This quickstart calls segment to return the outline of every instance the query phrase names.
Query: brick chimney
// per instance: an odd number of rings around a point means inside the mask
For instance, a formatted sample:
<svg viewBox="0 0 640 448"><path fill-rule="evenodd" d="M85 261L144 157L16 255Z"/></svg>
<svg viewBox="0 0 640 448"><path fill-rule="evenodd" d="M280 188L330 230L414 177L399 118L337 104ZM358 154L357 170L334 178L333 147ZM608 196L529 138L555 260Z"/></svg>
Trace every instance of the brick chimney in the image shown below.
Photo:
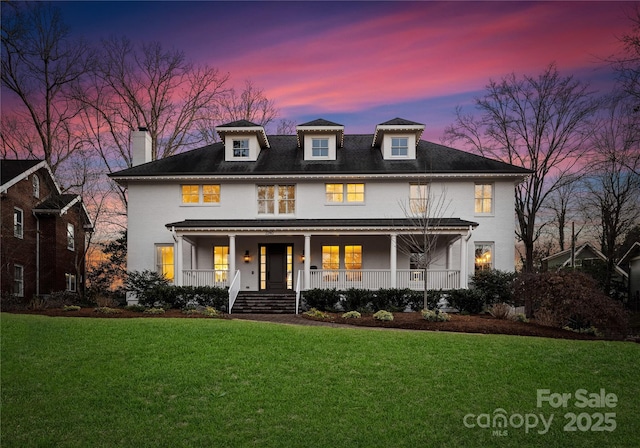
<svg viewBox="0 0 640 448"><path fill-rule="evenodd" d="M143 164L152 161L152 139L146 127L139 127L137 131L133 131L132 136L132 165L135 166Z"/></svg>

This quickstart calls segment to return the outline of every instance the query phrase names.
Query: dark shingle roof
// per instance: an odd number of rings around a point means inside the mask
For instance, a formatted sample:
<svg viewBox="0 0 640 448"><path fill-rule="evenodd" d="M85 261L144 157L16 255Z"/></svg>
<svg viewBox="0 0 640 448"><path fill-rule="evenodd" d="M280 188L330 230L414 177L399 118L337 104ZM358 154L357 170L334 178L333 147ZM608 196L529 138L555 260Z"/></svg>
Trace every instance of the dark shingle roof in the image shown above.
<svg viewBox="0 0 640 448"><path fill-rule="evenodd" d="M408 120L401 118L397 117L395 118L383 123L380 123L380 125L392 125L411 126L416 126L414 125L424 126L424 124Z"/></svg>
<svg viewBox="0 0 640 448"><path fill-rule="evenodd" d="M295 175L335 173L344 174L461 173L505 174L526 175L530 171L503 162L490 159L420 139L417 149L417 158L413 160L384 160L379 148L372 148L371 143L374 137L370 134L364 135L344 135L344 147L337 150L337 160L304 160L302 150L298 148L296 136L268 136L272 148L262 150L257 161L224 161L224 143L218 143L170 157L120 171L111 175L115 178L146 176L204 175L246 175L291 174Z"/></svg>
<svg viewBox="0 0 640 448"><path fill-rule="evenodd" d="M3 185L42 162L42 160L8 160L4 159L0 161L0 185Z"/></svg>
<svg viewBox="0 0 640 448"><path fill-rule="evenodd" d="M223 127L259 127L260 125L254 123L243 119L244 120L239 120L224 124L217 126L218 128Z"/></svg>
<svg viewBox="0 0 640 448"><path fill-rule="evenodd" d="M320 118L318 119L301 124L298 126L314 126L321 127L328 126L326 127L344 126L341 124L339 124L323 119Z"/></svg>
<svg viewBox="0 0 640 448"><path fill-rule="evenodd" d="M79 199L78 195L70 194L61 194L52 196L38 204L34 209L35 212L39 211L43 212L48 211L59 211L63 209L69 205L73 202Z"/></svg>

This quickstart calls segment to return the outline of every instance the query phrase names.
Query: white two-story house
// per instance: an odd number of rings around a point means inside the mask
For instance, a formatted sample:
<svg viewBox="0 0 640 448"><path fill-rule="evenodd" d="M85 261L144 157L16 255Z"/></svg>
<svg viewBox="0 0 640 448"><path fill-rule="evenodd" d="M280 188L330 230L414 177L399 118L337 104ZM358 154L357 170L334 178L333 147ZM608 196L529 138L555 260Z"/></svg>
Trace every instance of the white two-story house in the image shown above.
<svg viewBox="0 0 640 448"><path fill-rule="evenodd" d="M238 121L217 127L221 142L152 162L150 137L144 129L133 132L134 166L110 176L128 189L128 271L157 270L178 285L207 285L228 287L233 298L240 292L292 292L315 288L424 288L425 279L429 289L465 288L475 269L514 270L514 186L528 174L525 169L422 140L423 124L397 118L375 126L371 134L346 135L342 125L320 119L297 126L296 135L266 135L264 128L248 121ZM420 249L409 244L409 234L421 238L425 233L432 238L426 279ZM446 207L429 207L426 203L445 203Z"/></svg>

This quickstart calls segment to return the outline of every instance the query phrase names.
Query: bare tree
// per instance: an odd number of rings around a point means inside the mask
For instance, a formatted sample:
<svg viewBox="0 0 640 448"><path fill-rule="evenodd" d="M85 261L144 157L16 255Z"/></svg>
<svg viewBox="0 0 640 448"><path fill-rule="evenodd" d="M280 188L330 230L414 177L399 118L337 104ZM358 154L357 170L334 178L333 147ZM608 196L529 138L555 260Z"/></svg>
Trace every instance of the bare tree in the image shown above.
<svg viewBox="0 0 640 448"><path fill-rule="evenodd" d="M630 11L628 16L631 23L631 29L620 37L620 41L622 46L620 53L610 58L609 61L617 72L619 84L624 92L635 99L634 113L640 111L640 7L636 4L633 10Z"/></svg>
<svg viewBox="0 0 640 448"><path fill-rule="evenodd" d="M20 108L12 112L14 121L30 128L37 137L39 148L29 147L29 152L45 159L54 171L82 145L75 126L75 119L79 112L77 105L69 98L69 90L72 84L79 82L87 72L92 62L90 47L80 40L73 40L58 8L48 3L34 2L19 3L3 3L2 20L2 46L1 75L2 85L17 97ZM5 131L13 125L4 121L11 119L3 112L3 144L15 147L25 142L23 136L6 136Z"/></svg>
<svg viewBox="0 0 640 448"><path fill-rule="evenodd" d="M265 126L274 121L278 114L274 101L267 98L262 89L256 87L251 80L245 80L243 90L239 93L234 87L219 99L220 119L226 122L230 122L240 120L246 120L260 125Z"/></svg>
<svg viewBox="0 0 640 448"><path fill-rule="evenodd" d="M531 170L531 175L515 188L516 212L518 223L515 235L523 242L525 249L525 272L534 272L534 247L543 226L537 225L537 216L551 193L564 183L566 176L572 172L579 158L585 151L585 143L590 133L589 120L598 108L587 86L571 76L562 78L552 63L538 77L524 76L519 80L514 73L505 77L499 82L490 81L485 94L475 99L478 117L463 114L461 108L457 107L455 123L445 130L445 140L451 142L461 142L473 148L482 155L496 158Z"/></svg>
<svg viewBox="0 0 640 448"><path fill-rule="evenodd" d="M437 231L443 219L448 218L447 213L452 200L447 199L446 190L443 186L438 195L433 192L431 182L413 186L413 191L408 203L400 201L399 205L405 217L409 220L411 227L416 228L416 232L400 233L397 237L397 247L400 252L410 257L412 262L422 271L424 294L424 308L428 309L428 269L439 257L437 247L443 236Z"/></svg>
<svg viewBox="0 0 640 448"><path fill-rule="evenodd" d="M640 222L640 177L637 173L640 168L640 162L638 156L640 152L639 118L632 111L635 106L635 101L625 101L618 97L610 100L607 114L600 119L593 137L593 151L589 162L590 172L584 180L589 193L587 197L590 212L598 221L600 243L602 252L609 259L605 287L610 285L619 244L626 233Z"/></svg>
<svg viewBox="0 0 640 448"><path fill-rule="evenodd" d="M550 193L547 202L547 207L550 211L552 215L552 221L550 225L555 228L556 234L554 238L557 239L560 251L566 250L566 228L570 222L575 222L580 212L579 201L579 192L581 175L577 174L570 174L565 176L564 181L559 183L556 189ZM585 225L580 224L577 234L581 232Z"/></svg>
<svg viewBox="0 0 640 448"><path fill-rule="evenodd" d="M293 120L284 119L284 118L279 120L277 125L276 134L281 135L292 135L296 133L296 122Z"/></svg>

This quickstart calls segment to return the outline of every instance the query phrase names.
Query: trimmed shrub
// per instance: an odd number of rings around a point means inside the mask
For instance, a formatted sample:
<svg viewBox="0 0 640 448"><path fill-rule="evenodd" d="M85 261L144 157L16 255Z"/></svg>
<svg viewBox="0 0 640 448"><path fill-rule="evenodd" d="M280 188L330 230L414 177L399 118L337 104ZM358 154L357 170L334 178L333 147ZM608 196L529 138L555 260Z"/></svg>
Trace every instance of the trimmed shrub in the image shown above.
<svg viewBox="0 0 640 448"><path fill-rule="evenodd" d="M477 314L483 311L485 304L482 294L477 289L457 289L448 291L447 296L450 305L462 312L473 314Z"/></svg>
<svg viewBox="0 0 640 448"><path fill-rule="evenodd" d="M371 309L371 303L374 298L374 295L372 291L363 289L350 288L344 292L341 298L340 303L344 311L367 311Z"/></svg>
<svg viewBox="0 0 640 448"><path fill-rule="evenodd" d="M438 309L433 310L429 309L425 309L421 310L422 317L426 320L432 322L445 322L450 320L450 315L445 312L441 311Z"/></svg>
<svg viewBox="0 0 640 448"><path fill-rule="evenodd" d="M161 303L163 307L170 308L181 309L191 305L210 306L222 310L226 310L228 303L228 290L224 288L203 286L202 287L157 285L144 293L144 299L140 300L140 303L147 306L154 306Z"/></svg>
<svg viewBox="0 0 640 448"><path fill-rule="evenodd" d="M471 279L471 286L477 290L483 298L485 306L490 306L496 303L506 303L510 305L515 305L514 292L513 294L514 282L517 276L516 272L510 272L498 270L483 270L475 273ZM522 303L517 304L522 306Z"/></svg>
<svg viewBox="0 0 640 448"><path fill-rule="evenodd" d="M122 313L122 309L117 308L105 307L96 307L94 310L95 312L103 314L118 314Z"/></svg>
<svg viewBox="0 0 640 448"><path fill-rule="evenodd" d="M325 319L329 319L331 316L322 311L319 310L315 308L310 309L303 314L314 318Z"/></svg>
<svg viewBox="0 0 640 448"><path fill-rule="evenodd" d="M385 321L393 321L394 317L392 313L388 311L384 310L378 310L373 316L373 318L378 320Z"/></svg>
<svg viewBox="0 0 640 448"><path fill-rule="evenodd" d="M374 311L385 309L398 312L403 312L409 305L412 297L410 289L399 289L395 288L385 289L383 288L374 293L371 300L371 304Z"/></svg>
<svg viewBox="0 0 640 448"><path fill-rule="evenodd" d="M76 305L64 305L63 307L63 311L77 311L81 309L81 307Z"/></svg>
<svg viewBox="0 0 640 448"><path fill-rule="evenodd" d="M412 311L416 311L418 312L425 308L424 301L424 291L410 290L408 292L408 304ZM438 306L438 304L442 298L448 298L447 292L442 290L427 290L427 309L436 309Z"/></svg>
<svg viewBox="0 0 640 448"><path fill-rule="evenodd" d="M139 304L133 304L125 307L126 310L137 312L144 312L146 309L147 308L143 305Z"/></svg>
<svg viewBox="0 0 640 448"><path fill-rule="evenodd" d="M527 315L535 317L538 322L560 328L568 326L575 330L594 327L606 336L617 337L626 335L628 320L627 315L621 303L604 295L598 288L597 283L589 276L583 273L575 271L562 271L539 274L522 275L518 278L516 286L516 294L524 298L527 310Z"/></svg>
<svg viewBox="0 0 640 448"><path fill-rule="evenodd" d="M149 297L149 293L154 289L161 286L169 286L169 281L162 275L154 271L146 270L142 271L133 271L128 273L127 276L125 285L127 290L134 293L140 304L152 306L156 301L151 297Z"/></svg>
<svg viewBox="0 0 640 448"><path fill-rule="evenodd" d="M314 308L318 310L329 311L335 310L340 300L340 293L335 289L321 289L318 288L305 291L302 294L307 306L312 309Z"/></svg>
<svg viewBox="0 0 640 448"><path fill-rule="evenodd" d="M504 319L502 320L510 319L513 313L513 309L510 304L504 303L494 303L489 309L489 313L494 317L498 319Z"/></svg>
<svg viewBox="0 0 640 448"><path fill-rule="evenodd" d="M341 317L346 319L355 318L361 318L361 313L357 311L351 311L344 313Z"/></svg>

